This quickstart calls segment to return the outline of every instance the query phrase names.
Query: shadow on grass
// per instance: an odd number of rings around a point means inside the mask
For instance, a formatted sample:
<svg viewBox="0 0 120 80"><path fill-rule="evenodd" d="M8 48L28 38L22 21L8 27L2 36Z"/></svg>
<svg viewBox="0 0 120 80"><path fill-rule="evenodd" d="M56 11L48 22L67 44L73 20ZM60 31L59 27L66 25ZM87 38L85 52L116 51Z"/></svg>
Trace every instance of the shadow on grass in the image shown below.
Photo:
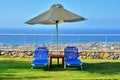
<svg viewBox="0 0 120 80"><path fill-rule="evenodd" d="M31 80L40 79L49 79L55 77L53 76L46 76L48 75L44 76L32 76L26 77L22 77L15 75L13 75L9 76L7 75L3 77L0 76L0 80L25 80L23 79L27 80L25 79L29 80L33 79Z"/></svg>
<svg viewBox="0 0 120 80"><path fill-rule="evenodd" d="M83 65L84 69L82 70L79 68L81 67L67 67L67 69L63 69L62 66L63 65L57 65L53 64L53 66L49 69L46 67L39 67L34 69L39 69L43 71L82 71L93 73L98 73L111 75L109 74L116 74L120 73L120 62L103 62L101 63L84 63ZM0 73L4 72L10 69L17 69L15 70L19 69L24 70L25 69L26 71L26 69L30 70L30 66L31 62L29 61L17 61L13 60L15 61L9 60L0 60Z"/></svg>
<svg viewBox="0 0 120 80"><path fill-rule="evenodd" d="M93 73L107 74L109 75L116 74L120 74L120 62L102 62L100 63L84 63L83 65L83 69L82 69L79 67L72 66L74 67L70 66L72 67L69 66L68 68L68 65L66 69L63 69L61 65L56 65L52 64L54 65L48 70L46 67L45 71L83 71Z"/></svg>
<svg viewBox="0 0 120 80"><path fill-rule="evenodd" d="M49 78L47 79L55 77L53 76L49 76L45 75L47 76L37 76L31 77L33 76L29 77L25 77L25 78L30 79L45 79Z"/></svg>
<svg viewBox="0 0 120 80"><path fill-rule="evenodd" d="M82 71L86 71L91 73L95 73L108 74L108 75L112 74L116 74L120 73L120 62L102 62L100 63L84 63L84 70Z"/></svg>
<svg viewBox="0 0 120 80"><path fill-rule="evenodd" d="M62 65L52 64L52 68L51 66L48 70L47 68L46 71L64 71L66 69L62 68Z"/></svg>

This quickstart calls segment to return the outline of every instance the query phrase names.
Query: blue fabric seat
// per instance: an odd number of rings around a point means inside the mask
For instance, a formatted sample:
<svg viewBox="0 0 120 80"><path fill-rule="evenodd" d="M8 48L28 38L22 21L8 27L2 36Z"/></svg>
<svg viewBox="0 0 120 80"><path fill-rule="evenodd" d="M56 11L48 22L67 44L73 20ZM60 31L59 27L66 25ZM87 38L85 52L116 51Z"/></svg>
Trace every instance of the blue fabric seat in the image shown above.
<svg viewBox="0 0 120 80"><path fill-rule="evenodd" d="M83 63L79 60L67 60L65 61L67 64L68 65L78 66L82 64Z"/></svg>
<svg viewBox="0 0 120 80"><path fill-rule="evenodd" d="M48 50L46 47L38 47L34 52L34 57L33 55L34 59L31 64L31 69L33 69L35 67L44 66L48 66L49 69L49 67L48 54L49 51Z"/></svg>
<svg viewBox="0 0 120 80"><path fill-rule="evenodd" d="M79 58L78 49L79 48L73 47L66 47L64 50L65 64L65 69L67 65L68 66L80 66L82 70L83 67L82 66L83 64L81 60L79 59L77 58Z"/></svg>

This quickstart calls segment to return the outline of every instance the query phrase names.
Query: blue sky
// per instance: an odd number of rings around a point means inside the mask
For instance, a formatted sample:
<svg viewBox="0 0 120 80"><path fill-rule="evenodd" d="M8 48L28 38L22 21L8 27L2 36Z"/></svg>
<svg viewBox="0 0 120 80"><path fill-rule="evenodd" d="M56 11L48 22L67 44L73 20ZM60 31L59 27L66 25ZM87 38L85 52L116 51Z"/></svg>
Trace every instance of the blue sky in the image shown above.
<svg viewBox="0 0 120 80"><path fill-rule="evenodd" d="M88 20L80 22L70 23L65 23L59 24L59 29L66 29L70 28L79 29L101 29L112 30L116 29L119 30L120 28L120 0L0 0L0 28L18 28L25 29L23 28L29 29L33 29L37 28L42 29L47 29L49 26L51 29L55 28L55 25L31 25L25 24L23 23L30 19L46 11L50 8L51 5L56 4L61 4L65 7L64 8L79 15L84 17L88 19Z"/></svg>

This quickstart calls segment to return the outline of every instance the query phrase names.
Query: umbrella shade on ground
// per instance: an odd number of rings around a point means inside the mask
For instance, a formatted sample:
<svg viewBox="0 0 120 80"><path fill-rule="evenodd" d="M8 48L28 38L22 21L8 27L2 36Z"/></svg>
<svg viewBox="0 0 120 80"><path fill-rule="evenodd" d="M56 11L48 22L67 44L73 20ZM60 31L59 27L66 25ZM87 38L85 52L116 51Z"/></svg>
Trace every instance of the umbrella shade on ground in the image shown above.
<svg viewBox="0 0 120 80"><path fill-rule="evenodd" d="M71 12L63 8L64 7L60 4L53 4L49 10L37 16L26 22L28 24L32 24L30 25L35 24L47 24L45 25L52 24L56 24L56 37L57 49L57 53L58 51L58 23L67 22L74 22L86 20L85 18Z"/></svg>

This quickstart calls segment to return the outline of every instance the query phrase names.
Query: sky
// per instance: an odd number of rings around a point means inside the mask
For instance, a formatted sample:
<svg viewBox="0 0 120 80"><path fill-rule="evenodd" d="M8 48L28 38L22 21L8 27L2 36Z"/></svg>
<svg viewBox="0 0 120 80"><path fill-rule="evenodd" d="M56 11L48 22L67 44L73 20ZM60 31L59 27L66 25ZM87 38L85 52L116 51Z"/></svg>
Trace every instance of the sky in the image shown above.
<svg viewBox="0 0 120 80"><path fill-rule="evenodd" d="M48 26L50 29L54 29L55 27L55 25L41 25L43 24L31 25L25 24L25 22L34 17L50 9L51 5L56 4L62 4L64 8L70 11L88 19L88 20L83 21L79 22L69 23L65 23L59 24L59 28L60 30L64 29L68 29L92 30L118 30L119 32L120 28L120 0L0 0L0 29L10 29L8 28L26 29L30 30L35 29L48 29Z"/></svg>

